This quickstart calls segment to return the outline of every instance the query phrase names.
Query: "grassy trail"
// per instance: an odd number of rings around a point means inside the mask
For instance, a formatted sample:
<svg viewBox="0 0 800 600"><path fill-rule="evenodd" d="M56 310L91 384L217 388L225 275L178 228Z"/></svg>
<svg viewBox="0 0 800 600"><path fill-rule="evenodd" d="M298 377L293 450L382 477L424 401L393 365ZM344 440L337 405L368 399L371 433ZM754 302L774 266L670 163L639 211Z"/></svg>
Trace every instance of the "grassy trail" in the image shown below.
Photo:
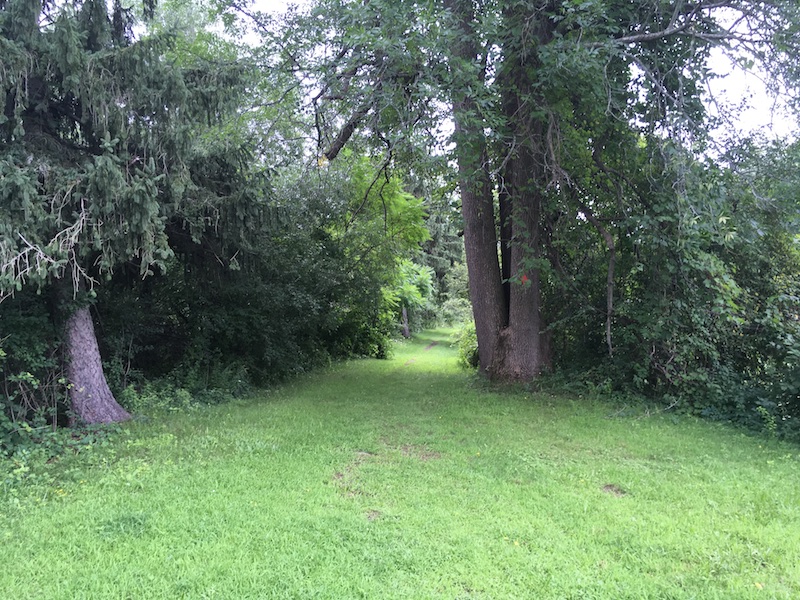
<svg viewBox="0 0 800 600"><path fill-rule="evenodd" d="M9 478L0 490L0 599L352 598L545 599L747 599L800 598L800 455L797 448L760 440L720 426L672 417L615 416L609 405L587 399L486 391L458 370L445 332L430 332L398 347L391 361L364 360L341 365L249 400L131 424L111 443L33 470L16 486Z"/></svg>

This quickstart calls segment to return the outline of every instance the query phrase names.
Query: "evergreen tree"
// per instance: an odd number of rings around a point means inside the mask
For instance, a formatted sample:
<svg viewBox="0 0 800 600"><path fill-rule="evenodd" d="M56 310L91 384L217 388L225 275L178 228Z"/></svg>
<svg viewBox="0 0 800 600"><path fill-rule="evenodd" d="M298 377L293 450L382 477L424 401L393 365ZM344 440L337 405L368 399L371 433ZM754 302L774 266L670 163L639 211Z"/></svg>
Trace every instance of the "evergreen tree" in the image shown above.
<svg viewBox="0 0 800 600"><path fill-rule="evenodd" d="M178 64L169 56L175 37L169 31L137 39L133 34L134 12L116 0L109 12L106 0L89 0L67 3L24 0L0 0L0 96L4 101L0 127L0 292L5 298L30 285L53 298L54 316L62 322L72 409L76 418L87 423L120 421L130 417L115 401L105 380L89 308L93 289L122 264L134 264L143 277L163 268L173 254L169 230L186 230L196 240L207 225L208 206L220 194L190 170L190 155L199 132L231 107L237 90L238 70L211 64ZM152 17L154 4L146 1L142 13Z"/></svg>

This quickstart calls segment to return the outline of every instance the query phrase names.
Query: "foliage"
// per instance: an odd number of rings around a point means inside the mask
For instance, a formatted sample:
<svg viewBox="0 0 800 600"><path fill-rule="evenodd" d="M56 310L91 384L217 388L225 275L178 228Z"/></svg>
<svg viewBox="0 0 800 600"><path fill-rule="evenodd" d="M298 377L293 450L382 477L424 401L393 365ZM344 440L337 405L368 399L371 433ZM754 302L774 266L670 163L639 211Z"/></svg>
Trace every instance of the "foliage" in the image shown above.
<svg viewBox="0 0 800 600"><path fill-rule="evenodd" d="M284 117L284 104L270 111L276 97L290 106L294 97L272 89L253 67L263 56L251 53L209 31L215 24L214 3L203 5L190 24L179 16L194 8L183 2L163 2L146 29L133 36L129 21L117 32L115 19L134 15L118 6L107 16L104 3L87 1L73 7L43 6L52 28L10 19L25 3L3 3L1 38L21 71L3 70L3 91L17 103L0 124L9 151L0 157L0 188L2 291L22 295L42 321L27 339L23 321L12 318L17 298L0 308L10 358L1 365L5 382L16 386L3 405L12 423L31 418L44 405L53 424L64 415L65 382L60 372L60 337L58 324L70 285L76 290L88 285L101 335L100 344L110 385L131 409L150 411L241 394L252 384L272 383L339 357L386 354L392 322L381 302L381 287L394 278L396 256L410 254L427 235L421 202L403 190L401 180L364 156L351 158L345 171L317 165L315 180L301 163L267 162L293 147L263 133L292 135L292 125L266 122ZM44 88L18 86L23 79L44 81L38 68L54 75ZM235 24L223 17L228 32ZM28 342L39 346L20 350Z"/></svg>
<svg viewBox="0 0 800 600"><path fill-rule="evenodd" d="M285 239L297 241L309 254L304 272L298 269L295 279L309 284L309 292L320 300L319 308L330 323L322 327L324 343L328 345L333 356L386 356L389 338L395 331L393 310L382 290L394 280L404 257L413 256L420 243L428 237L422 200L405 191L401 176L385 171L380 163L346 151L337 163L313 165L310 174L306 169L283 169L279 185L286 204L295 210L295 226ZM312 231L312 243L304 245L302 241Z"/></svg>
<svg viewBox="0 0 800 600"><path fill-rule="evenodd" d="M198 405L195 399L188 390L168 384L159 385L147 380L138 390L134 385L130 385L117 394L120 404L134 415L141 416L156 416L166 412L189 411Z"/></svg>
<svg viewBox="0 0 800 600"><path fill-rule="evenodd" d="M18 475L28 474L28 462L42 455L48 459L68 451L78 451L88 445L102 442L117 430L113 427L84 426L66 430L61 430L69 415L68 383L64 376L59 355L59 334L41 298L28 289L3 302L0 314L0 324L4 336L0 341L0 384L2 391L0 398L0 455L7 455L17 461Z"/></svg>
<svg viewBox="0 0 800 600"><path fill-rule="evenodd" d="M362 280L342 251L324 232L312 231L308 237L292 228L284 234L262 240L258 249L240 257L238 270L223 269L212 255L192 257L190 269L177 267L164 274L136 284L128 280L113 281L98 294L98 308L109 333L104 344L110 362L124 368L113 368L115 386L126 386L126 371L139 371L147 377L169 377L178 385L198 395L208 389L226 389L237 395L251 384L270 384L342 356L380 353L384 335L373 326L379 308L369 280Z"/></svg>
<svg viewBox="0 0 800 600"><path fill-rule="evenodd" d="M134 12L117 2L34 3L11 0L0 5L0 40L13 61L0 72L0 95L5 99L0 128L0 259L0 300L29 288L40 293L56 330L65 329L79 310L85 324L95 286L123 266L144 278L163 271L174 255L176 230L187 234L199 245L205 231L214 228L226 211L237 211L237 228L262 211L258 201L266 193L260 173L247 167L225 186L209 180L221 170L246 163L247 148L228 139L227 161L216 170L200 171L214 159L202 143L203 134L221 125L224 115L236 111L243 71L235 63L209 62L200 57L176 62L176 34L172 30L134 36ZM112 410L92 412L99 421L127 417L109 392L93 355L86 360L87 369L67 368L69 395ZM54 345L62 340L48 339L50 355L69 359L95 352L94 341L79 349L69 345L77 342L66 334L58 353ZM19 395L8 401L21 407L8 409L25 419L32 401ZM83 403L75 401L72 407L78 420ZM56 405L51 401L49 418L56 421ZM30 386L35 389L43 379L34 375ZM154 2L146 2L146 14L152 16Z"/></svg>
<svg viewBox="0 0 800 600"><path fill-rule="evenodd" d="M399 261L395 277L391 284L383 288L383 300L392 311L395 322L399 321L401 310L405 307L412 331L420 331L430 324L434 316L435 308L433 303L434 297L434 272L429 268L406 259Z"/></svg>
<svg viewBox="0 0 800 600"><path fill-rule="evenodd" d="M477 344L503 350L486 363L501 377L528 379L551 367L579 375L598 390L648 395L672 408L788 436L800 433L798 298L800 267L797 233L798 146L749 142L715 149L702 98L712 46L736 37L736 58L763 62L775 80L796 87L797 2L741 2L727 8L744 16L737 31L714 2L495 2L321 1L274 19L236 2L165 0L134 36L133 11L94 0L64 4L0 1L0 89L5 100L0 130L0 296L17 294L1 306L0 373L4 387L2 432L8 448L64 419L69 389L60 365L60 326L76 295L93 306L109 382L130 409L171 411L239 396L253 385L269 384L347 356L385 356L404 306L416 330L434 323L462 324L471 321L468 282L471 278L477 325L465 325L460 341L463 361L474 364ZM246 21L256 25L261 44L245 45ZM452 115L453 135L440 125Z"/></svg>
<svg viewBox="0 0 800 600"><path fill-rule="evenodd" d="M800 269L796 241L796 201L785 166L796 150L778 145L763 152L750 147L731 154L739 163L726 167L714 161L699 162L673 147L659 143L646 150L657 173L645 171L647 179L642 182L644 210L621 222L614 293L613 356L598 365L597 356L608 351L596 318L604 308L605 281L601 269L604 254L571 233L571 252L589 264L591 268L572 274L574 289L583 291L581 303L549 307L556 319L553 342L564 350L558 362L562 368L600 373L599 380L611 379L614 387L661 398L670 407L717 419L731 420L756 429L764 424L763 411L767 405L784 435L794 435L797 404L784 395L776 402L774 382L782 380L796 334L796 291Z"/></svg>
<svg viewBox="0 0 800 600"><path fill-rule="evenodd" d="M186 163L191 148L192 128L198 129L228 107L236 89L236 69L179 68L166 57L175 37L166 33L133 41L130 32L118 37L103 3L88 1L75 8L53 9L51 28L12 19L17 1L3 7L0 32L8 45L22 58L24 69L2 78L4 96L13 100L13 111L5 116L1 134L7 144L0 163L3 228L0 232L0 288L5 295L27 284L40 288L54 278L72 277L74 287L111 272L121 263L134 260L143 276L163 266L172 253L164 226L197 191Z"/></svg>
<svg viewBox="0 0 800 600"><path fill-rule="evenodd" d="M464 246L459 234L460 216L455 207L448 203L433 208L427 222L430 237L422 246L422 253L418 260L432 269L434 275L436 308L434 317L438 325L447 326L457 326L472 319L472 308L469 299L468 281L464 255Z"/></svg>
<svg viewBox="0 0 800 600"><path fill-rule="evenodd" d="M735 173L693 164L686 176L686 195L658 218L660 225L656 240L663 251L649 251L649 263L630 281L651 312L646 315L629 311L641 338L651 348L644 379L634 379L646 387L659 382L665 392L679 396L687 408L715 418L724 418L753 424L759 394L752 392L769 384L786 359L786 342L796 336L795 303L790 300L800 280L800 255L793 240L796 198L778 197L755 181L750 185Z"/></svg>
<svg viewBox="0 0 800 600"><path fill-rule="evenodd" d="M308 85L322 90L312 95L318 147L332 161L347 144L386 145L386 159L400 165L398 149L426 139L440 108L449 104L456 125L451 147L459 169L464 230L482 360L496 377L530 378L553 365L600 373L599 384L650 394L684 410L745 423L761 421L756 407L771 401L766 390L786 363L784 340L794 339L794 288L798 273L793 230L780 230L776 223L793 223L792 173L773 151L770 168L753 148L730 148L738 157L709 156L711 125L703 100L704 82L713 76L712 47L736 39L735 59L760 62L790 94L796 93L795 43L786 34L800 26L796 2L743 2L722 9L718 3L617 2L473 4L454 0L434 3L316 2L307 18L294 12L293 68L305 70ZM771 184L763 175L765 167L776 172ZM780 410L794 411L793 402L783 401Z"/></svg>
<svg viewBox="0 0 800 600"><path fill-rule="evenodd" d="M219 214L218 229L203 229L201 245L176 236L176 255L165 272L140 280L134 271L122 268L98 293L97 309L105 332L102 343L110 384L133 406L167 407L184 390L200 403L240 395L252 385L272 384L338 358L353 356L385 356L395 319L384 303L380 289L395 276L397 256L410 252L425 234L420 201L402 192L396 178L368 191L369 160L357 159L351 172L320 168L311 178L304 172L284 170L273 180L273 200L266 219L248 218L244 227L228 224L240 218L232 211ZM220 260L220 256L234 256L235 268ZM147 384L153 378L169 381L168 386ZM224 178L231 182L239 170L233 169ZM217 166L226 164L221 156L214 159ZM199 171L210 174L210 166Z"/></svg>
<svg viewBox="0 0 800 600"><path fill-rule="evenodd" d="M0 452L11 452L18 448L30 446L37 440L44 442L56 427L58 414L63 411L67 402L66 387L56 349L58 334L54 329L47 313L34 294L22 293L15 298L4 303L0 318L3 336L0 340L0 372L2 391L0 402Z"/></svg>
<svg viewBox="0 0 800 600"><path fill-rule="evenodd" d="M477 369L479 365L478 354L478 343L475 329L475 325L473 321L463 322L454 337L454 342L458 351L458 361L461 366L466 369Z"/></svg>

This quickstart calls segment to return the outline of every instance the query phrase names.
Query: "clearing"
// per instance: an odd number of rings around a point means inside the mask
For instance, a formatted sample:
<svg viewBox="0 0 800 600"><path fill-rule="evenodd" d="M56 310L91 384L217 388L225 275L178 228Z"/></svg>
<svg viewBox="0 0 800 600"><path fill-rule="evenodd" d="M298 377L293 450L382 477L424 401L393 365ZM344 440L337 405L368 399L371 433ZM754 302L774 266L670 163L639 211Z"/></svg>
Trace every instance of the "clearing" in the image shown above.
<svg viewBox="0 0 800 600"><path fill-rule="evenodd" d="M362 360L339 365L244 401L157 417L129 424L109 443L7 476L0 490L0 599L352 598L465 599L800 598L800 454L797 447L752 437L727 427L666 415L625 415L599 400L486 389L458 369L446 332L433 331L397 346L392 361Z"/></svg>

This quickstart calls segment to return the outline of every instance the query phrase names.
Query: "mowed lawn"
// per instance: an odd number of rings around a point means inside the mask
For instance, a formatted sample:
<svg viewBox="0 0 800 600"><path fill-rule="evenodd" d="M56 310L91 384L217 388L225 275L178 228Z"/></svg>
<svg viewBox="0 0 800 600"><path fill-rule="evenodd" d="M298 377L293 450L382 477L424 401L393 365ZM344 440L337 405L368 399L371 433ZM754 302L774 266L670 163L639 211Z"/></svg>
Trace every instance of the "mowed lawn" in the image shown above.
<svg viewBox="0 0 800 600"><path fill-rule="evenodd" d="M592 399L502 391L493 392L458 369L446 332L432 332L397 346L392 361L356 360L239 402L128 423L111 443L6 477L0 500L0 593L1 599L354 598L547 599L800 598L800 449L718 425L665 415L621 416L614 406Z"/></svg>

